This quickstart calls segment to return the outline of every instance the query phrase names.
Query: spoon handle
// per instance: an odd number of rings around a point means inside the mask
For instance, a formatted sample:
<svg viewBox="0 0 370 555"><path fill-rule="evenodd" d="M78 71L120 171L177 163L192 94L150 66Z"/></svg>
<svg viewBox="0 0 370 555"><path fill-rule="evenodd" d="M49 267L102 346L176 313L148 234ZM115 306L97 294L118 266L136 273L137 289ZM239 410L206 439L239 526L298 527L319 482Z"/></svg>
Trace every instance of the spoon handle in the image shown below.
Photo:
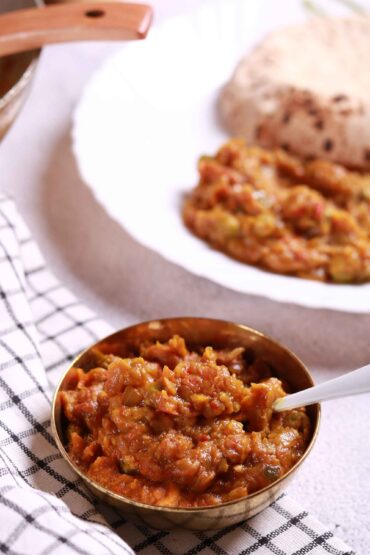
<svg viewBox="0 0 370 555"><path fill-rule="evenodd" d="M276 400L272 409L278 412L292 409L312 404L326 400L364 393L370 391L370 364L337 378L307 389Z"/></svg>
<svg viewBox="0 0 370 555"><path fill-rule="evenodd" d="M34 8L14 11L0 16L0 56L39 48L47 44L85 40L132 40L145 38L151 23L152 11L150 7L142 4L128 4L116 2L94 1L81 3L60 5L54 5L42 8Z"/></svg>

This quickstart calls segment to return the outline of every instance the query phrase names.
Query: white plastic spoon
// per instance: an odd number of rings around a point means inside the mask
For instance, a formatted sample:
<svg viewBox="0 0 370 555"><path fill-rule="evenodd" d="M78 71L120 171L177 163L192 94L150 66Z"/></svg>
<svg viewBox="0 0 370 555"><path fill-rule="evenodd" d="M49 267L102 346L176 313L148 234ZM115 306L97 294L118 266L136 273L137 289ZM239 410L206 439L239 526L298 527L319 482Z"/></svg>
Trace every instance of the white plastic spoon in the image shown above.
<svg viewBox="0 0 370 555"><path fill-rule="evenodd" d="M278 399L273 403L273 410L278 412L288 410L313 404L323 401L338 398L365 393L370 391L370 364L361 368L334 379L318 385Z"/></svg>

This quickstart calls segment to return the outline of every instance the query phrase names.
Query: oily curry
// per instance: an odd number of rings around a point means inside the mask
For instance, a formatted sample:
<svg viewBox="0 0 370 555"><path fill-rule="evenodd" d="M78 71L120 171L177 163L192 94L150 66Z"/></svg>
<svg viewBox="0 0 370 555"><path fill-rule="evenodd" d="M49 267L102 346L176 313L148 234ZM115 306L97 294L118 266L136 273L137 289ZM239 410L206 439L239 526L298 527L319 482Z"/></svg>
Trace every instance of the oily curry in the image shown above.
<svg viewBox="0 0 370 555"><path fill-rule="evenodd" d="M217 350L211 347L188 350L183 338L175 335L167 343L143 343L137 356L122 358L112 355L101 355L98 366L86 372L77 368L68 389L59 393L67 426L66 440L69 456L88 477L113 492L146 504L171 507L193 507L214 505L240 498L269 485L287 472L302 457L310 438L310 421L304 409L272 413L273 400L285 395L286 385L272 375L273 370L269 364L244 348Z"/></svg>
<svg viewBox="0 0 370 555"><path fill-rule="evenodd" d="M283 150L268 150L246 145L243 140L235 139L222 146L214 157L202 157L199 162L200 179L196 188L186 198L183 211L184 221L190 230L216 248L241 261L278 273L305 278L338 283L360 283L370 281L370 175L350 171L339 165L319 159L304 161L292 156Z"/></svg>

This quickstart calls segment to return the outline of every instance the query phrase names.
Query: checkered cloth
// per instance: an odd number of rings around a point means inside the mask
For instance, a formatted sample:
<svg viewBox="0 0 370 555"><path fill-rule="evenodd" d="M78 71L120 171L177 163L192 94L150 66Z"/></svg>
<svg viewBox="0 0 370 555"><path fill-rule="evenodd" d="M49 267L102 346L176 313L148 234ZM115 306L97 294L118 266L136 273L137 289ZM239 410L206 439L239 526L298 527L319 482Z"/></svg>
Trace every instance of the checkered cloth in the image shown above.
<svg viewBox="0 0 370 555"><path fill-rule="evenodd" d="M266 510L247 522L218 531L193 533L180 530L172 532L158 531L131 524L115 510L98 503L69 468L57 450L50 429L51 394L60 374L79 351L110 332L111 328L85 307L47 270L43 258L16 210L14 203L5 196L0 195L0 551L9 555L69 553L103 555L110 554L189 554L246 555L250 553L283 555L292 554L300 555L313 554L349 555L355 553L287 496L283 495Z"/></svg>

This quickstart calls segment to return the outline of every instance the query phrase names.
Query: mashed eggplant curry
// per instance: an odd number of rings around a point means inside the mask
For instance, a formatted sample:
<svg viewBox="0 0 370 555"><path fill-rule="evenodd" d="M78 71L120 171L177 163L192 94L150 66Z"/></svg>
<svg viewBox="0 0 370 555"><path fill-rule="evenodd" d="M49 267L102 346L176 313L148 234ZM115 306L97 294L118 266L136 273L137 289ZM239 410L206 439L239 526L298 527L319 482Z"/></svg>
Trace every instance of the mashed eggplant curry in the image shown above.
<svg viewBox="0 0 370 555"><path fill-rule="evenodd" d="M271 367L261 359L255 359L243 348L221 350L205 347L196 352L188 350L182 337L175 336L167 342L143 345L138 357L123 358L102 354L99 366L86 372L76 368L71 389L60 393L64 414L67 420L67 449L71 458L87 476L111 491L146 504L173 507L189 507L213 505L243 497L272 483L289 470L302 456L310 438L310 423L304 409L272 413L273 401L285 394L281 381L271 375Z"/></svg>
<svg viewBox="0 0 370 555"><path fill-rule="evenodd" d="M347 170L342 166L322 160L303 161L281 150L270 151L255 147L248 147L243 140L234 139L223 146L214 157L202 157L199 162L200 179L198 185L186 199L183 212L184 221L191 231L214 247L243 262L261 267L274 272L305 278L340 283L358 283L370 281L370 175Z"/></svg>

